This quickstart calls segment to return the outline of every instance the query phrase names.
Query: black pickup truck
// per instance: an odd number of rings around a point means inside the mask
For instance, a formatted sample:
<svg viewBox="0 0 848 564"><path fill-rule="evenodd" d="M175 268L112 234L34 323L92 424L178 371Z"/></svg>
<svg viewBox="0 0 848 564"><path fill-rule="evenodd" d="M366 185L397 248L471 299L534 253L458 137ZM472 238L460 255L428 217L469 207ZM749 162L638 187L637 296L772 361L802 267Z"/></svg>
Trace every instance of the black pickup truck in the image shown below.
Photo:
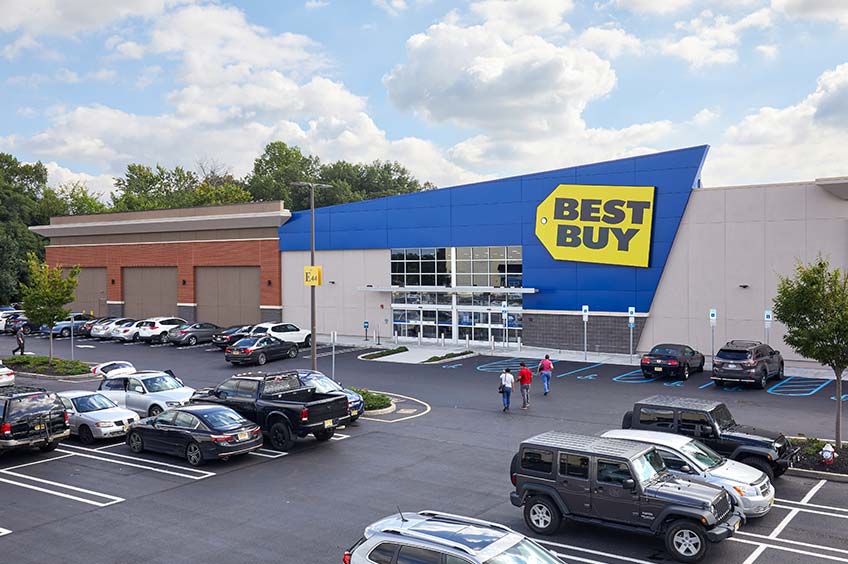
<svg viewBox="0 0 848 564"><path fill-rule="evenodd" d="M199 390L191 397L191 403L213 403L229 407L247 419L258 424L276 450L290 451L296 438L313 434L318 441L328 441L334 434L336 427L346 424L350 419L347 398L343 393L317 393L315 388L304 385L296 371L272 373L255 372L235 375L215 387Z"/></svg>
<svg viewBox="0 0 848 564"><path fill-rule="evenodd" d="M7 450L38 447L43 453L54 450L62 439L67 438L70 434L69 419L64 407L56 394L42 388L12 385L0 388L0 454Z"/></svg>

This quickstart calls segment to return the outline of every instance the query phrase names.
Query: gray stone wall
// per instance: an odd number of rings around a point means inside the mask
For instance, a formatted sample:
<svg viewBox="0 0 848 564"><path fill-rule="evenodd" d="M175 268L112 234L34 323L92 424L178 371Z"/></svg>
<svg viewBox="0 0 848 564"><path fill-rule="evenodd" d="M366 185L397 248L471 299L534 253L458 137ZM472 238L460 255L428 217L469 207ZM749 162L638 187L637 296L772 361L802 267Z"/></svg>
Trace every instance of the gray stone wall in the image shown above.
<svg viewBox="0 0 848 564"><path fill-rule="evenodd" d="M197 306L178 305L177 310L177 316L185 320L190 323L195 323L197 320L196 316Z"/></svg>
<svg viewBox="0 0 848 564"><path fill-rule="evenodd" d="M523 321L522 340L524 345L559 350L583 351L584 327L582 315L523 313ZM587 328L588 352L616 353L629 354L630 335L627 316L607 316L595 314L590 315ZM633 332L634 353L646 321L646 317L636 317Z"/></svg>
<svg viewBox="0 0 848 564"><path fill-rule="evenodd" d="M107 309L106 315L109 316L119 317L123 317L124 307L124 303L107 303L106 307Z"/></svg>
<svg viewBox="0 0 848 564"><path fill-rule="evenodd" d="M261 316L261 323L273 323L282 321L282 309L277 309L261 308L260 312Z"/></svg>

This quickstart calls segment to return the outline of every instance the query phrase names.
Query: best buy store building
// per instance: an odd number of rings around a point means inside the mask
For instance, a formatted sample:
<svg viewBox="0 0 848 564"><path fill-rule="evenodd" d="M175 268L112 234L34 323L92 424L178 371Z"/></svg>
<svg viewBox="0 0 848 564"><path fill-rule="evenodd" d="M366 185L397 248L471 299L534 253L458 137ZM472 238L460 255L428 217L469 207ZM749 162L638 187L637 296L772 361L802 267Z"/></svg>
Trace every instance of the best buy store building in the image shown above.
<svg viewBox="0 0 848 564"><path fill-rule="evenodd" d="M839 178L787 184L700 188L700 172L709 148L702 146L436 190L316 209L316 263L323 267L323 283L317 289L318 333L362 334L364 321L381 335L458 341L521 340L527 345L558 349L583 350L583 308L588 307L587 339L589 351L629 352L629 308L634 308L634 340L640 352L661 341L684 342L710 353L710 309L717 310L716 343L733 338L764 339L764 311L770 308L779 274L791 274L797 260L810 261L822 252L838 267L848 267L848 179ZM198 318L197 295L195 269L253 268L257 276L241 275L238 292L227 288L237 282L218 271L216 290L203 289L206 302L224 299L250 305L244 320L277 319L309 326L309 289L304 284L304 266L309 264L310 212L289 212L279 205L269 215L263 203L260 231L236 221L239 231L227 236L226 208L193 208L173 221L188 230L183 215L191 214L200 230L204 214L215 217L217 236L242 255L210 252L206 238L182 235L170 254L156 247L160 269L178 261L177 274L162 284L176 284L174 312ZM65 236L56 247L53 240L61 235L52 225L32 228L52 238L47 257L55 264L92 266L92 253ZM108 266L113 273L135 266L114 257L144 256L144 245L123 240ZM254 241L254 257L244 256L246 233L264 242L270 225L277 225L279 252L271 257L260 241ZM782 344L783 328L775 322L768 340L790 360L794 354ZM227 319L207 318L217 310L206 304L203 321L236 322L238 308L229 307ZM241 219L251 214L242 204L237 214ZM143 212L128 222L144 223ZM111 246L107 236L99 245Z"/></svg>

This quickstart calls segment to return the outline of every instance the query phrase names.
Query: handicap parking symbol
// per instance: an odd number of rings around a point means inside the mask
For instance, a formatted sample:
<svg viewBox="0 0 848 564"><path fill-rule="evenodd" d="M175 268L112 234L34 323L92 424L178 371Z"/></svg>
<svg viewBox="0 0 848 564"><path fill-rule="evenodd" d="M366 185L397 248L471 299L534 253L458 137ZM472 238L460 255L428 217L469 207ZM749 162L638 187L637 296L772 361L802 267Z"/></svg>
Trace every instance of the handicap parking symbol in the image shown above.
<svg viewBox="0 0 848 564"><path fill-rule="evenodd" d="M848 394L843 394L841 397L842 401L848 401ZM837 399L836 396L832 396L831 399L835 401Z"/></svg>
<svg viewBox="0 0 848 564"><path fill-rule="evenodd" d="M665 381L664 386L671 387L683 387L684 384L683 381L679 381L666 382Z"/></svg>
<svg viewBox="0 0 848 564"><path fill-rule="evenodd" d="M454 369L462 366L462 363L457 363L459 364L442 365L442 368L445 369Z"/></svg>
<svg viewBox="0 0 848 564"><path fill-rule="evenodd" d="M577 376L577 379L586 380L592 380L596 379L597 375L598 374L586 374L588 375L583 375Z"/></svg>

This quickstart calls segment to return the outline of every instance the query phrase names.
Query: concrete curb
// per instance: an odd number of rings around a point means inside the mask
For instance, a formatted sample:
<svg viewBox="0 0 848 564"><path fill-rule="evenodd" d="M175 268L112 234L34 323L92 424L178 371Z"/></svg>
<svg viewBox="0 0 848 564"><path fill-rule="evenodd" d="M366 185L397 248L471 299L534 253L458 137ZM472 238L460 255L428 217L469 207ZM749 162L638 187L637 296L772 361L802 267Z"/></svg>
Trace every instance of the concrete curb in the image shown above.
<svg viewBox="0 0 848 564"><path fill-rule="evenodd" d="M844 483L848 483L848 474L835 473L795 468L788 468L785 475L818 479L822 479L833 482Z"/></svg>
<svg viewBox="0 0 848 564"><path fill-rule="evenodd" d="M50 375L38 373L23 372L15 370L14 372L17 377L19 375L26 378L34 379L58 381L61 380L72 380L77 379L81 380L90 379L94 376L90 373L86 373L73 375Z"/></svg>
<svg viewBox="0 0 848 564"><path fill-rule="evenodd" d="M396 411L397 407L394 401L395 400L391 400L391 404L389 407L377 410L368 410L366 409L363 413L363 415L385 415L390 414Z"/></svg>
<svg viewBox="0 0 848 564"><path fill-rule="evenodd" d="M372 359L364 358L366 356L380 351L375 351L371 350L373 351L363 353L357 356L358 361L359 360L368 361L378 361L382 359L380 358L387 358L394 355L387 355L384 357ZM399 353L393 353L396 354L404 354L401 352L397 352ZM382 349L385 350L389 350L387 349Z"/></svg>
<svg viewBox="0 0 848 564"><path fill-rule="evenodd" d="M467 359L479 355L480 353L473 351L468 351L467 353L449 358L431 362L423 361L418 364L424 365L437 365L454 361Z"/></svg>

